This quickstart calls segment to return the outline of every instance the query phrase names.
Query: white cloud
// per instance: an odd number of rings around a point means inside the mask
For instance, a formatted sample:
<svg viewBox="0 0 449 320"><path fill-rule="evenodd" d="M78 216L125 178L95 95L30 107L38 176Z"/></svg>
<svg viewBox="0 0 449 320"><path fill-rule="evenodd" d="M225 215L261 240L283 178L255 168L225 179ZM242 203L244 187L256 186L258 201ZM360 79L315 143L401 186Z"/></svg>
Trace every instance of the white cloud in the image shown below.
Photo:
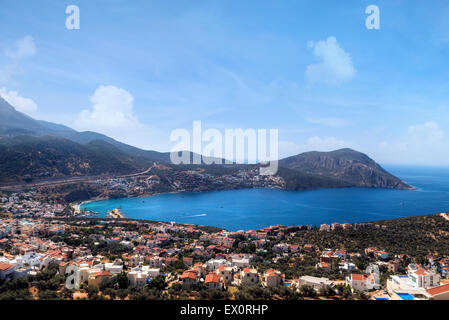
<svg viewBox="0 0 449 320"><path fill-rule="evenodd" d="M75 125L78 129L85 130L96 130L104 132L110 132L110 130L135 128L141 125L133 112L133 106L134 98L128 91L114 86L101 86L95 90L94 94L90 99L93 105L92 109L88 110L89 109L82 110L78 117Z"/></svg>
<svg viewBox="0 0 449 320"><path fill-rule="evenodd" d="M13 49L9 48L5 48L5 54L10 58L16 60L20 60L26 57L34 56L36 52L36 49L34 41L32 37L30 36L25 36L25 37L16 41Z"/></svg>
<svg viewBox="0 0 449 320"><path fill-rule="evenodd" d="M19 95L17 91L7 91L6 88L0 88L0 96L4 99L10 104L17 110L24 113L29 115L33 115L36 113L37 109L37 105L33 100L29 98L25 98Z"/></svg>
<svg viewBox="0 0 449 320"><path fill-rule="evenodd" d="M4 53L10 60L5 64L0 66L0 84L6 84L11 85L10 80L12 76L23 73L23 71L20 65L21 60L27 57L35 56L36 51L36 47L33 38L30 36L25 36L25 37L16 41L13 48L5 47Z"/></svg>
<svg viewBox="0 0 449 320"><path fill-rule="evenodd" d="M411 139L416 143L426 143L435 144L441 142L444 137L444 133L440 126L435 122L429 121L425 123L420 125L413 125L408 128L408 132Z"/></svg>
<svg viewBox="0 0 449 320"><path fill-rule="evenodd" d="M308 65L306 71L306 77L310 83L314 83L321 82L329 84L336 84L350 80L355 76L356 71L352 63L351 56L341 48L335 37L329 37L326 41L311 42L307 45L312 49L314 54L320 61L319 63Z"/></svg>
<svg viewBox="0 0 449 320"><path fill-rule="evenodd" d="M432 121L428 121L422 124L414 125L409 126L405 136L401 139L397 139L390 141L382 141L379 145L379 153L378 157L384 162L418 164L448 165L449 147L444 139L445 133L438 123Z"/></svg>
<svg viewBox="0 0 449 320"><path fill-rule="evenodd" d="M331 151L343 148L352 147L353 145L351 142L340 140L334 137L330 137L326 138L323 139L317 136L308 139L306 145L309 150L320 151Z"/></svg>
<svg viewBox="0 0 449 320"><path fill-rule="evenodd" d="M317 124L329 127L337 128L340 127L345 127L351 125L351 122L347 120L339 118L333 118L329 117L331 118L308 118L307 121L314 124Z"/></svg>

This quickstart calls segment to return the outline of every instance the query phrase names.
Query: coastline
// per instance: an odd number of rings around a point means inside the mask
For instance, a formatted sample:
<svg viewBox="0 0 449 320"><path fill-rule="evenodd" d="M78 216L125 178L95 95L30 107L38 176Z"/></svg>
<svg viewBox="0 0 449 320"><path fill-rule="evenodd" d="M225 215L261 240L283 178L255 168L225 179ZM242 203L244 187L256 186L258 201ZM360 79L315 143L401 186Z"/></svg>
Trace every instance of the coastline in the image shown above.
<svg viewBox="0 0 449 320"><path fill-rule="evenodd" d="M81 206L92 202L107 200L109 200L112 198L104 197L96 197L98 198L94 198L87 200L79 202L74 202L69 205L75 210L75 214L80 214L82 213Z"/></svg>

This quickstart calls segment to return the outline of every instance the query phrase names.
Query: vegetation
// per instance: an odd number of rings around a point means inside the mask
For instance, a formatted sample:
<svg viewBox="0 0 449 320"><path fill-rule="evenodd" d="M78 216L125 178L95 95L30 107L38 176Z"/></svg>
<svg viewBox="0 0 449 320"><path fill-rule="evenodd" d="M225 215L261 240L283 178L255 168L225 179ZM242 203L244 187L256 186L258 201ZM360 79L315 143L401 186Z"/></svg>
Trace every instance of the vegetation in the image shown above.
<svg viewBox="0 0 449 320"><path fill-rule="evenodd" d="M349 252L353 252L364 253L364 249L368 247L376 247L381 248L392 254L406 254L415 257L424 257L429 254L433 254L437 256L449 255L449 223L438 215L428 215L426 216L409 217L375 222L379 227L372 226L370 227L348 230L335 230L330 232L320 231L316 228L297 232L294 242L301 245L308 244L313 244L321 250L328 248L338 248L345 249ZM356 258L356 263L363 264L362 260Z"/></svg>

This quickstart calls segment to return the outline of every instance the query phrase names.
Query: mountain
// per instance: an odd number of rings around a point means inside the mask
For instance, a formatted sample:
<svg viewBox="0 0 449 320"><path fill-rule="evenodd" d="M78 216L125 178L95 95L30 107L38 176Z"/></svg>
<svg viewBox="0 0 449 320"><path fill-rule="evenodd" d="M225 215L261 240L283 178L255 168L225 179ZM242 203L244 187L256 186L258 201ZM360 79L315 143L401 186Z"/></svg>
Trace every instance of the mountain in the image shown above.
<svg viewBox="0 0 449 320"><path fill-rule="evenodd" d="M0 161L2 168L0 171L0 181L19 181L28 177L34 179L42 179L58 177L93 175L110 175L125 174L142 171L148 168L147 164L122 152L112 145L101 141L92 141L85 145L82 145L60 137L48 136L35 137L33 136L17 136L0 139Z"/></svg>
<svg viewBox="0 0 449 320"><path fill-rule="evenodd" d="M29 177L33 179L40 179L69 176L129 174L146 170L155 163L170 163L170 152L163 153L150 150L144 150L131 146L99 133L87 131L79 132L63 125L40 120L36 120L20 112L0 97L0 161L2 168L0 175L0 181L6 182L19 181L25 177ZM190 158L192 161L194 153L190 153Z"/></svg>
<svg viewBox="0 0 449 320"><path fill-rule="evenodd" d="M231 165L187 165L175 166L170 163L170 154L149 150L143 150L115 140L105 135L90 131L79 132L66 126L32 118L18 111L0 97L0 163L2 167L0 174L0 181L9 182L33 179L45 179L59 177L101 175L120 175L144 171L156 163L165 163L173 169L170 174L176 175L177 172L201 169L205 173L214 176L233 175L254 170L254 165L235 164ZM282 184L285 188L295 190L342 187L373 187L403 189L410 189L411 187L385 170L365 154L349 149L343 149L331 152L307 152L280 160L277 176L282 179ZM190 153L191 161L194 154Z"/></svg>
<svg viewBox="0 0 449 320"><path fill-rule="evenodd" d="M401 180L385 170L367 155L348 148L329 152L308 152L283 159L279 161L279 166L308 174L318 175L323 177L334 178L341 182L353 186L403 189L411 189L411 187Z"/></svg>
<svg viewBox="0 0 449 320"><path fill-rule="evenodd" d="M0 97L0 135L10 135L37 134L39 135L49 133L49 129L37 121L26 115L20 112L16 111L14 107L13 107Z"/></svg>
<svg viewBox="0 0 449 320"><path fill-rule="evenodd" d="M144 150L119 142L105 135L89 131L83 132L79 132L61 124L57 124L41 120L36 120L18 111L4 100L0 96L0 136L4 136L11 137L23 135L34 136L48 136L61 137L76 143L84 145L91 143L93 141L102 141L114 146L121 151L133 157L137 157L146 161L155 161L168 162L170 158L170 154Z"/></svg>

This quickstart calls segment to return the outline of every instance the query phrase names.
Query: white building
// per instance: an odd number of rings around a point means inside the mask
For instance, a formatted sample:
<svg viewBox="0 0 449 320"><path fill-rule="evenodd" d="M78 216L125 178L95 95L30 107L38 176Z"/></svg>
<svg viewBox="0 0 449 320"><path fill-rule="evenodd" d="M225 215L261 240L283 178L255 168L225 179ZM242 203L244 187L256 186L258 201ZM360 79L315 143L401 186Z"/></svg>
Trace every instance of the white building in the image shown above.
<svg viewBox="0 0 449 320"><path fill-rule="evenodd" d="M212 259L206 262L206 268L209 272L213 272L219 268L221 266L230 267L231 265L232 264L224 259Z"/></svg>
<svg viewBox="0 0 449 320"><path fill-rule="evenodd" d="M104 266L104 270L108 271L112 274L115 275L119 274L123 272L123 265L122 261L118 260L113 263L105 263Z"/></svg>
<svg viewBox="0 0 449 320"><path fill-rule="evenodd" d="M327 278L319 277L307 276L303 276L299 278L298 286L300 287L304 285L311 286L316 290L320 290L322 288L327 286L331 287L335 286L333 282Z"/></svg>
<svg viewBox="0 0 449 320"><path fill-rule="evenodd" d="M346 279L346 283L351 286L353 290L361 291L362 292L371 290L376 288L375 280L373 275L372 274L366 275L368 274L350 274Z"/></svg>
<svg viewBox="0 0 449 320"><path fill-rule="evenodd" d="M281 272L277 270L272 269L268 269L264 274L264 280L265 284L268 288L273 287L277 287L283 284L283 276Z"/></svg>
<svg viewBox="0 0 449 320"><path fill-rule="evenodd" d="M233 281L235 270L233 267L225 266L219 266L219 267L216 271L216 273L220 276L223 281L225 285L230 285Z"/></svg>
<svg viewBox="0 0 449 320"><path fill-rule="evenodd" d="M425 289L435 287L440 285L440 275L432 270L427 270L423 268L418 266L414 269L414 265L410 265L408 269L408 275L414 287L425 288Z"/></svg>
<svg viewBox="0 0 449 320"><path fill-rule="evenodd" d="M242 285L253 285L258 283L259 282L259 278L258 273L256 269L244 268L241 272L240 274L241 282Z"/></svg>
<svg viewBox="0 0 449 320"><path fill-rule="evenodd" d="M232 266L235 266L239 268L248 267L249 267L251 260L252 262L253 256L249 254L233 254L235 255L231 255Z"/></svg>
<svg viewBox="0 0 449 320"><path fill-rule="evenodd" d="M131 270L128 274L128 279L130 287L131 286L142 286L148 283L148 279L149 280L158 276L160 272L160 269L156 268L151 268L148 266L139 266L141 267L136 267Z"/></svg>

